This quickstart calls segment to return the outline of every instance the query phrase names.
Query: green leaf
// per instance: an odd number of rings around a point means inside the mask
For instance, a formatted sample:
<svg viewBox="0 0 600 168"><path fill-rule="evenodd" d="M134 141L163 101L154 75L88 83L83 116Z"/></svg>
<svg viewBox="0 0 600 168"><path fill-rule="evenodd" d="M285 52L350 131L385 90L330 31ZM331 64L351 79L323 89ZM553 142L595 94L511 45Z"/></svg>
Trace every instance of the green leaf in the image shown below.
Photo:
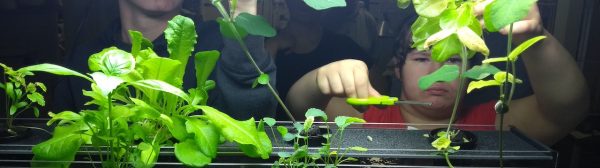
<svg viewBox="0 0 600 168"><path fill-rule="evenodd" d="M245 13L240 13L235 19L235 25L240 27L242 28L249 34L266 37L273 37L277 34L275 30L263 17L254 15L247 13L243 12Z"/></svg>
<svg viewBox="0 0 600 168"><path fill-rule="evenodd" d="M251 144L240 144L240 149L248 156L253 158L257 158L259 157L263 159L268 159L270 154L272 151L272 145L268 135L264 132L264 128L263 131L259 131L258 134L258 139L260 143L260 148L264 149L269 153L260 153L257 151L255 146Z"/></svg>
<svg viewBox="0 0 600 168"><path fill-rule="evenodd" d="M508 25L515 22L520 20L526 17L533 4L538 0L496 0L486 6L483 15L484 20L486 29L491 32L496 32Z"/></svg>
<svg viewBox="0 0 600 168"><path fill-rule="evenodd" d="M438 82L449 82L454 80L458 78L459 74L459 67L456 65L445 65L440 68L434 72L428 75L424 76L419 79L418 85L421 90L425 90L435 83Z"/></svg>
<svg viewBox="0 0 600 168"><path fill-rule="evenodd" d="M120 77L112 76L108 76L103 73L97 72L95 72L89 75L92 76L92 77L97 86L100 90L103 96L106 96L119 86L120 84L124 82Z"/></svg>
<svg viewBox="0 0 600 168"><path fill-rule="evenodd" d="M431 45L433 45L445 39L454 34L455 34L455 30L443 29L442 30L428 37L425 41L423 45L423 46L425 49L429 49Z"/></svg>
<svg viewBox="0 0 600 168"><path fill-rule="evenodd" d="M397 6L402 9L406 9L410 4L411 0L397 0Z"/></svg>
<svg viewBox="0 0 600 168"><path fill-rule="evenodd" d="M17 108L15 104L14 104L10 106L9 111L9 115L13 116L16 112L17 110Z"/></svg>
<svg viewBox="0 0 600 168"><path fill-rule="evenodd" d="M334 7L342 7L346 6L346 4L345 0L304 0L304 1L306 4L314 9L318 10L322 10Z"/></svg>
<svg viewBox="0 0 600 168"><path fill-rule="evenodd" d="M353 117L343 116L339 116L335 118L335 122L338 127L342 130L343 130L348 126L353 123L365 123L366 121L362 119Z"/></svg>
<svg viewBox="0 0 600 168"><path fill-rule="evenodd" d="M438 137L436 140L431 143L431 145L439 151L443 150L448 148L451 142L450 139L447 138L447 136L441 136L443 137Z"/></svg>
<svg viewBox="0 0 600 168"><path fill-rule="evenodd" d="M456 33L457 34L459 39L463 45L465 45L468 49L479 52L486 56L490 55L489 54L489 50L482 38L475 32L468 27L462 27L461 29L460 27Z"/></svg>
<svg viewBox="0 0 600 168"><path fill-rule="evenodd" d="M44 63L45 64L41 64L24 67L19 69L18 71L21 72L34 72L36 71L45 72L57 75L64 75L77 76L89 80L87 81L92 81L92 79L87 76L77 72L61 66L57 65Z"/></svg>
<svg viewBox="0 0 600 168"><path fill-rule="evenodd" d="M546 36L539 36L532 38L522 43L512 51L511 52L508 56L509 59L514 62L520 54L530 47L534 44L541 40L546 38Z"/></svg>
<svg viewBox="0 0 600 168"><path fill-rule="evenodd" d="M138 81L132 82L129 83L135 86L149 89L161 91L173 94L187 101L191 100L190 99L188 95L180 89L165 82L158 80L142 80Z"/></svg>
<svg viewBox="0 0 600 168"><path fill-rule="evenodd" d="M133 30L128 30L129 35L131 43L131 54L135 56L139 54L139 52L141 49L141 47L143 36L141 32Z"/></svg>
<svg viewBox="0 0 600 168"><path fill-rule="evenodd" d="M309 108L305 114L306 117L312 116L316 117L320 117L325 121L329 120L328 119L327 114L323 111L319 109L315 108L310 108L310 110Z"/></svg>
<svg viewBox="0 0 600 168"><path fill-rule="evenodd" d="M226 20L222 18L217 18L217 21L219 25L221 34L225 37L228 38L232 39L236 39L235 35L234 30L230 29L232 24L235 28L238 34L242 39L246 37L248 33L246 32L244 28L240 27L240 26L235 24L228 20Z"/></svg>
<svg viewBox="0 0 600 168"><path fill-rule="evenodd" d="M134 115L135 114L134 112L130 110L130 108L120 105L118 106L113 106L109 114L111 118L115 119L122 118L127 118Z"/></svg>
<svg viewBox="0 0 600 168"><path fill-rule="evenodd" d="M180 141L181 141L185 140L188 136L186 123L185 119L179 116L175 116L169 117L161 113L160 117L165 124L173 136L175 138Z"/></svg>
<svg viewBox="0 0 600 168"><path fill-rule="evenodd" d="M314 116L307 116L304 123L303 124L303 128L304 132L308 132L314 122Z"/></svg>
<svg viewBox="0 0 600 168"><path fill-rule="evenodd" d="M504 71L501 71L494 74L494 79L499 82L501 83L507 81L511 83L521 83L523 82L519 79L515 79L514 75L511 74Z"/></svg>
<svg viewBox="0 0 600 168"><path fill-rule="evenodd" d="M33 107L34 116L37 118L39 117L39 109L37 107Z"/></svg>
<svg viewBox="0 0 600 168"><path fill-rule="evenodd" d="M413 4L415 8L415 11L421 16L428 17L430 18L435 17L441 14L448 6L448 0L413 0Z"/></svg>
<svg viewBox="0 0 600 168"><path fill-rule="evenodd" d="M270 146L266 146L262 143L260 139L259 134L255 126L254 118L251 118L245 121L239 121L232 118L226 114L208 106L200 106L200 107L209 120L220 130L223 136L226 139L230 141L234 141L241 144L253 145L255 149L257 154L264 158L268 156L272 150Z"/></svg>
<svg viewBox="0 0 600 168"><path fill-rule="evenodd" d="M361 152L366 152L369 150L367 148L357 146L351 147L350 147L347 149L356 151Z"/></svg>
<svg viewBox="0 0 600 168"><path fill-rule="evenodd" d="M263 120L268 126L273 127L275 125L276 121L275 119L268 117L264 117Z"/></svg>
<svg viewBox="0 0 600 168"><path fill-rule="evenodd" d="M168 51L171 59L179 61L181 65L174 76L176 78L184 79L183 78L186 66L196 43L197 34L196 34L194 22L189 18L184 16L178 15L171 19L168 23L167 29L164 31L165 35L168 45Z"/></svg>
<svg viewBox="0 0 600 168"><path fill-rule="evenodd" d="M191 118L187 118L186 124L186 129L188 133L193 133L195 141L203 154L210 158L215 158L217 154L217 148L219 141L219 135L215 126L207 123L199 119Z"/></svg>
<svg viewBox="0 0 600 168"><path fill-rule="evenodd" d="M471 81L468 86L467 91L467 93L470 93L472 90L490 86L498 86L502 83L495 80L479 80L477 81Z"/></svg>
<svg viewBox="0 0 600 168"><path fill-rule="evenodd" d="M11 82L7 82L6 85L6 95L8 95L8 97L12 100L16 99L15 96L14 88L14 84Z"/></svg>
<svg viewBox="0 0 600 168"><path fill-rule="evenodd" d="M75 155L80 146L83 142L81 135L77 134L70 134L58 137L54 137L48 140L38 144L33 147L32 151L34 155L34 160L45 161L54 161L69 162L73 161Z"/></svg>
<svg viewBox="0 0 600 168"><path fill-rule="evenodd" d="M195 63L196 77L197 87L201 87L205 85L205 83L212 72L220 56L220 52L216 50L213 50L209 51L203 51L196 53L194 59Z"/></svg>
<svg viewBox="0 0 600 168"><path fill-rule="evenodd" d="M500 71L499 69L492 65L486 64L482 64L484 65L477 65L466 71L464 75L468 78L479 80L480 80L490 75L495 74Z"/></svg>
<svg viewBox="0 0 600 168"><path fill-rule="evenodd" d="M47 127L48 126L52 125L52 123L58 120L62 120L77 121L82 119L82 116L78 114L71 111L64 111L57 114L55 114L51 112L48 113L51 118L47 123Z"/></svg>
<svg viewBox="0 0 600 168"><path fill-rule="evenodd" d="M462 45L457 36L455 35L450 35L450 36L442 40L433 46L431 56L432 59L438 62L444 62L448 59L456 55L460 54L460 53L462 49Z"/></svg>
<svg viewBox="0 0 600 168"><path fill-rule="evenodd" d="M88 60L88 64L91 71L95 72L96 71L101 71L106 74L112 76L117 76L127 74L135 69L135 58L129 53L125 51L119 49L115 47L107 48L100 52L92 55Z"/></svg>
<svg viewBox="0 0 600 168"><path fill-rule="evenodd" d="M278 152L277 155L282 158L287 158L293 155L291 154L293 153L287 152Z"/></svg>
<svg viewBox="0 0 600 168"><path fill-rule="evenodd" d="M41 93L33 92L35 93L27 94L27 98L32 102L36 102L41 106L45 106L45 101L43 95L39 94Z"/></svg>
<svg viewBox="0 0 600 168"><path fill-rule="evenodd" d="M428 18L420 16L417 19L411 26L412 37L413 43L412 47L414 47L418 49L419 50L424 50L425 48L425 42L429 37L430 36L440 31L441 30L438 18Z"/></svg>
<svg viewBox="0 0 600 168"><path fill-rule="evenodd" d="M264 74L264 73L260 75L257 79L258 83L263 85L267 85L269 82L270 78L268 74Z"/></svg>
<svg viewBox="0 0 600 168"><path fill-rule="evenodd" d="M132 109L135 113L134 117L142 119L156 119L160 117L160 112L153 107L149 105L145 102L141 100L134 98L130 98L131 100L135 105Z"/></svg>
<svg viewBox="0 0 600 168"><path fill-rule="evenodd" d="M483 64L486 64L498 62L505 62L509 61L507 57L496 57L494 58L489 58L482 61Z"/></svg>
<svg viewBox="0 0 600 168"><path fill-rule="evenodd" d="M210 163L211 163L211 158L205 155L197 145L192 139L187 139L187 140L180 143L176 143L174 146L175 150L175 155L178 159L179 161L188 166L198 167L202 167Z"/></svg>
<svg viewBox="0 0 600 168"><path fill-rule="evenodd" d="M135 160L133 164L134 167L141 167L148 168L153 167L156 162L157 162L160 149L158 145L157 144L153 145L145 142L141 142L143 143L138 144L136 151L136 152L140 152L135 154L136 156Z"/></svg>
<svg viewBox="0 0 600 168"><path fill-rule="evenodd" d="M35 82L35 85L39 87L43 92L46 92L47 90L46 85L45 87L44 83L39 82Z"/></svg>
<svg viewBox="0 0 600 168"><path fill-rule="evenodd" d="M277 131L283 136L287 134L288 133L288 129L286 127L282 126L277 126Z"/></svg>
<svg viewBox="0 0 600 168"><path fill-rule="evenodd" d="M170 84L178 87L182 86L183 82L183 78L178 78L174 75L177 71L177 69L181 66L181 62L172 59L161 57L154 58L150 58L145 61L138 66L142 71L142 77L145 79L151 79L160 80Z"/></svg>

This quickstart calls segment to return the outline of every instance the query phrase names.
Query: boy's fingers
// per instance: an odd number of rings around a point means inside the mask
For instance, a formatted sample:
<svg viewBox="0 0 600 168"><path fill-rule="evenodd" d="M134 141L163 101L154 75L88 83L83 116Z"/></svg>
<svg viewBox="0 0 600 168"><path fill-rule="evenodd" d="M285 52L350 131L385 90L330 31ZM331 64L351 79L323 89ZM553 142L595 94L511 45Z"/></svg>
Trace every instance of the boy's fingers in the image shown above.
<svg viewBox="0 0 600 168"><path fill-rule="evenodd" d="M354 71L342 71L340 74L342 85L344 91L347 97L357 97L357 94L358 90L356 89L359 89L355 83L355 79L356 79L354 75Z"/></svg>
<svg viewBox="0 0 600 168"><path fill-rule="evenodd" d="M484 1L479 3L478 2L474 8L474 11L477 16L481 16L482 15L484 11L486 6L492 2L494 1L492 0L486 0Z"/></svg>
<svg viewBox="0 0 600 168"><path fill-rule="evenodd" d="M365 98L369 97L369 89L371 86L369 81L368 72L366 69L367 68L358 68L353 71L355 77L354 80L356 81L354 81L358 98Z"/></svg>
<svg viewBox="0 0 600 168"><path fill-rule="evenodd" d="M369 85L369 97L379 97L382 95L377 91L373 88L373 87Z"/></svg>

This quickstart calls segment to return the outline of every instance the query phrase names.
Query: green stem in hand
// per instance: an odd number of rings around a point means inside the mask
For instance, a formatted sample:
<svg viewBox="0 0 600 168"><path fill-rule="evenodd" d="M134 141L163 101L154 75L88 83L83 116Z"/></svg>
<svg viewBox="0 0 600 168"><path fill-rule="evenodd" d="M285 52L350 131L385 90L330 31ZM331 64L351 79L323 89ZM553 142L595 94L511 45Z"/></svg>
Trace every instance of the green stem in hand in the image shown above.
<svg viewBox="0 0 600 168"><path fill-rule="evenodd" d="M236 28L234 24L234 20L226 11L220 0L213 0L213 4L224 18L224 19L228 21L227 24L228 28L233 31L232 32L234 37L239 44L242 49L247 57L255 68L257 72L261 75L265 74L259 67L254 60ZM293 116L289 110L275 90L271 85L269 81L266 85L271 93L276 99L280 105L284 110L290 119L294 122L296 122L295 118Z"/></svg>

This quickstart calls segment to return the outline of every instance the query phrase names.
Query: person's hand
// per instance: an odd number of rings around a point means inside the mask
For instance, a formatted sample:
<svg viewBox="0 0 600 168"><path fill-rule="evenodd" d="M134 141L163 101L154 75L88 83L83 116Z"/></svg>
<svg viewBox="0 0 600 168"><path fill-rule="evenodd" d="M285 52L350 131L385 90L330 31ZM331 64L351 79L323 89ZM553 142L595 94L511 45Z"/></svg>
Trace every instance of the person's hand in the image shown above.
<svg viewBox="0 0 600 168"><path fill-rule="evenodd" d="M241 13L245 12L253 15L257 15L257 0L238 0L237 5L236 11L235 12L235 16L239 15Z"/></svg>
<svg viewBox="0 0 600 168"><path fill-rule="evenodd" d="M537 4L534 4L530 10L528 15L523 19L514 23L513 26L513 42L520 43L530 38L543 34L544 30L542 23L541 18ZM476 15L481 16L483 13L486 6L494 0L486 0L477 4L475 7L475 11ZM507 35L509 30L509 25L499 30L501 34ZM480 22L483 27L486 27L483 23L483 19L481 19ZM482 16L478 18L483 18Z"/></svg>
<svg viewBox="0 0 600 168"><path fill-rule="evenodd" d="M348 60L343 60L334 62L321 67L322 68L317 69L317 76L316 81L320 91L326 95L341 97L356 97L360 98L375 97L379 97L380 95L370 84L368 73L368 69L365 63L359 60L346 59Z"/></svg>

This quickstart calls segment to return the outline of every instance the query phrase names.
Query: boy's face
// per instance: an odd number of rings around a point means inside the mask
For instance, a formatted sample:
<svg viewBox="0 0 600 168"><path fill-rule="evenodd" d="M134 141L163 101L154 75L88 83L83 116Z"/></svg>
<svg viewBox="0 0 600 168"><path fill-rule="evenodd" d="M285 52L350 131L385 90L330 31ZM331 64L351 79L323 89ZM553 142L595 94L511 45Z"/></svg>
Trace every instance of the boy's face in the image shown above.
<svg viewBox="0 0 600 168"><path fill-rule="evenodd" d="M179 11L180 8L183 2L183 0L123 0L130 4L132 7L137 8L137 9L149 14L160 15L166 13L170 13L175 11Z"/></svg>
<svg viewBox="0 0 600 168"><path fill-rule="evenodd" d="M427 102L431 102L433 106L420 106L415 108L425 108L425 110L419 110L424 111L428 114L422 114L435 118L440 118L449 117L451 114L452 107L454 103L458 87L458 79L450 83L440 82L434 84L428 89L423 91L419 89L418 82L420 78L433 72L440 68L441 66L449 64L460 65L462 60L457 56L450 58L446 63L439 63L431 59L431 52L413 50L407 54L407 55L401 70L400 73L401 73L400 77L403 83L402 98L407 100L411 100Z"/></svg>

